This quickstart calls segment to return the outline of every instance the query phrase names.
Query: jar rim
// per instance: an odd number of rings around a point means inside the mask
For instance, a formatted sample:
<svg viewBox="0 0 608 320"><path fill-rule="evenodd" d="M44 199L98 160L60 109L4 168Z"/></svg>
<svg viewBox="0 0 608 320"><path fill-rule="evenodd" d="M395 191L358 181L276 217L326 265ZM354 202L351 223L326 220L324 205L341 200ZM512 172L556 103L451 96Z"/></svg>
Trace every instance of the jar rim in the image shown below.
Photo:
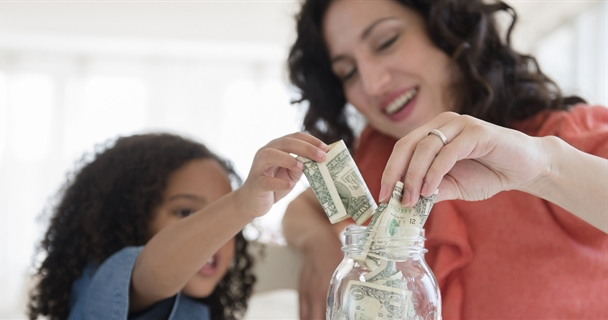
<svg viewBox="0 0 608 320"><path fill-rule="evenodd" d="M363 234L368 234L377 230L380 226L375 226L370 229L369 226L350 225L345 228L344 232L344 236L350 235ZM411 237L421 237L426 241L425 234L425 229L421 227L408 226L406 227L400 227L400 230L409 230L409 232L404 232L401 234L407 234L406 238Z"/></svg>

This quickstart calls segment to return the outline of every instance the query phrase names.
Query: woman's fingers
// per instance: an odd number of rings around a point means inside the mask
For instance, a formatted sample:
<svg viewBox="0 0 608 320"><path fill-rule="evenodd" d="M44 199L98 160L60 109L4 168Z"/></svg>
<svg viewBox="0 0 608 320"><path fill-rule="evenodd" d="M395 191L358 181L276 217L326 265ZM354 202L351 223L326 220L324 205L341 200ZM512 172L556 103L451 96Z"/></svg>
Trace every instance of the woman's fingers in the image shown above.
<svg viewBox="0 0 608 320"><path fill-rule="evenodd" d="M445 188L439 188L446 175L453 169L458 161L469 158L476 146L475 140L477 137L469 131L465 130L457 135L450 143L443 147L431 161L428 169L424 178L423 187L420 194L423 196L430 196L435 189L440 189L440 193L450 193L449 197L455 196L454 190L444 190ZM446 186L454 187L458 187L456 181L452 179Z"/></svg>
<svg viewBox="0 0 608 320"><path fill-rule="evenodd" d="M413 131L397 142L389 159L382 177L380 198L380 202L384 202L388 201L396 182L404 177L408 171L412 157L417 148L419 142L426 139L428 144L434 149L440 148L442 144L438 137L429 137L428 134L433 129L441 127L460 116L453 112L445 112L436 117L428 123ZM414 180L420 178L419 174L415 174L408 179ZM418 185L417 189L421 188Z"/></svg>
<svg viewBox="0 0 608 320"><path fill-rule="evenodd" d="M416 144L415 149L412 155L403 181L404 187L403 204L409 207L413 206L417 201L421 192L426 193L426 197L436 189L436 185L429 185L426 180L427 174L438 154L451 144L451 141L462 131L463 124L453 121L437 129L446 139L448 144L445 147L442 140L437 134L429 133Z"/></svg>

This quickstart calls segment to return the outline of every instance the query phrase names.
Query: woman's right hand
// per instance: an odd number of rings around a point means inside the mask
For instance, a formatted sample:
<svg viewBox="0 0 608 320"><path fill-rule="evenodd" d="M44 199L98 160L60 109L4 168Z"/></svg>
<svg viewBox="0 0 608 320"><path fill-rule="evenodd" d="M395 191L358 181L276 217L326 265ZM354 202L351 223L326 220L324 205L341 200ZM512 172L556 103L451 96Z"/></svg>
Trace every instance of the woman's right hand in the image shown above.
<svg viewBox="0 0 608 320"><path fill-rule="evenodd" d="M299 282L299 309L300 319L305 320L320 320L325 319L327 295L330 281L334 271L341 261L343 256L341 249L341 243L338 237L331 228L323 232L319 232L314 236L309 238L302 249L303 261Z"/></svg>

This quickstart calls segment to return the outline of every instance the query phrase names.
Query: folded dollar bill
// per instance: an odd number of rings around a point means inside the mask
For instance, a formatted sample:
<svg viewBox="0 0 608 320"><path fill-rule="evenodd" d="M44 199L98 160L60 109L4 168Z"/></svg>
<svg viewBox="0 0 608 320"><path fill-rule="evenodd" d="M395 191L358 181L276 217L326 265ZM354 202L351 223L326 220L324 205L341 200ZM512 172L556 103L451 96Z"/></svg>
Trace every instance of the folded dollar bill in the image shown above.
<svg viewBox="0 0 608 320"><path fill-rule="evenodd" d="M414 207L408 208L402 205L403 189L403 183L399 180L394 187L389 203L381 203L372 218L367 228L369 232L366 237L362 246L362 251L353 254L354 259L365 262L371 257L378 259L387 259L395 261L403 260L405 257L403 253L386 251L386 247L397 246L405 246L408 244L402 242L403 238L413 236L411 227L422 228L428 217L438 193L438 189L429 197L420 197L418 201ZM366 263L368 267L372 266Z"/></svg>
<svg viewBox="0 0 608 320"><path fill-rule="evenodd" d="M304 165L304 173L314 193L320 202L331 223L336 223L350 217L359 225L367 221L373 213L377 206L355 163L343 141L341 140L330 145L327 154L326 160L322 162L316 162L307 158L301 157L297 157Z"/></svg>
<svg viewBox="0 0 608 320"><path fill-rule="evenodd" d="M411 291L406 290L401 288L388 286L370 282L363 282L354 280L350 280L346 288L344 298L342 302L342 319L355 319L368 320L383 319L406 320L408 310L411 303Z"/></svg>

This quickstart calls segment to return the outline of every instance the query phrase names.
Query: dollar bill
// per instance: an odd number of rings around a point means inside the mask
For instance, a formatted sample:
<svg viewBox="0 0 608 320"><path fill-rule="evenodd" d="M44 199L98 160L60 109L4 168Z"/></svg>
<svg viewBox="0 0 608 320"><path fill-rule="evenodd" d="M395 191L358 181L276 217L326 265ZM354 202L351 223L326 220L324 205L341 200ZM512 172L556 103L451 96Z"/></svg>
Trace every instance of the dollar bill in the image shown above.
<svg viewBox="0 0 608 320"><path fill-rule="evenodd" d="M377 267L373 271L368 273L364 275L365 282L374 282L378 281L382 279L386 279L398 273L398 270L396 269L396 265L394 261L386 260L381 260Z"/></svg>
<svg viewBox="0 0 608 320"><path fill-rule="evenodd" d="M300 156L297 158L304 163L304 174L307 178L312 189L322 206L331 223L336 223L350 217L359 225L367 221L373 213L377 206L355 163L343 141L341 140L330 145L327 154L326 160L322 162L316 162Z"/></svg>
<svg viewBox="0 0 608 320"><path fill-rule="evenodd" d="M406 319L408 309L408 305L411 300L411 292L400 288L391 287L369 282L363 282L352 280L347 285L345 294L342 303L342 318L351 320L354 319L360 320L389 319L402 320Z"/></svg>
<svg viewBox="0 0 608 320"><path fill-rule="evenodd" d="M403 183L398 181L393 190L391 197L384 210L380 212L378 216L374 215L368 227L369 233L363 246L363 250L356 258L364 260L361 256L364 255L381 259L387 259L395 261L404 261L408 256L399 250L392 252L386 248L394 247L404 247L408 244L403 242L403 238L415 236L415 230L407 227L412 227L421 228L426 221L431 210L438 192L437 190L429 197L420 197L418 202L412 208L408 208L402 205L403 189Z"/></svg>

